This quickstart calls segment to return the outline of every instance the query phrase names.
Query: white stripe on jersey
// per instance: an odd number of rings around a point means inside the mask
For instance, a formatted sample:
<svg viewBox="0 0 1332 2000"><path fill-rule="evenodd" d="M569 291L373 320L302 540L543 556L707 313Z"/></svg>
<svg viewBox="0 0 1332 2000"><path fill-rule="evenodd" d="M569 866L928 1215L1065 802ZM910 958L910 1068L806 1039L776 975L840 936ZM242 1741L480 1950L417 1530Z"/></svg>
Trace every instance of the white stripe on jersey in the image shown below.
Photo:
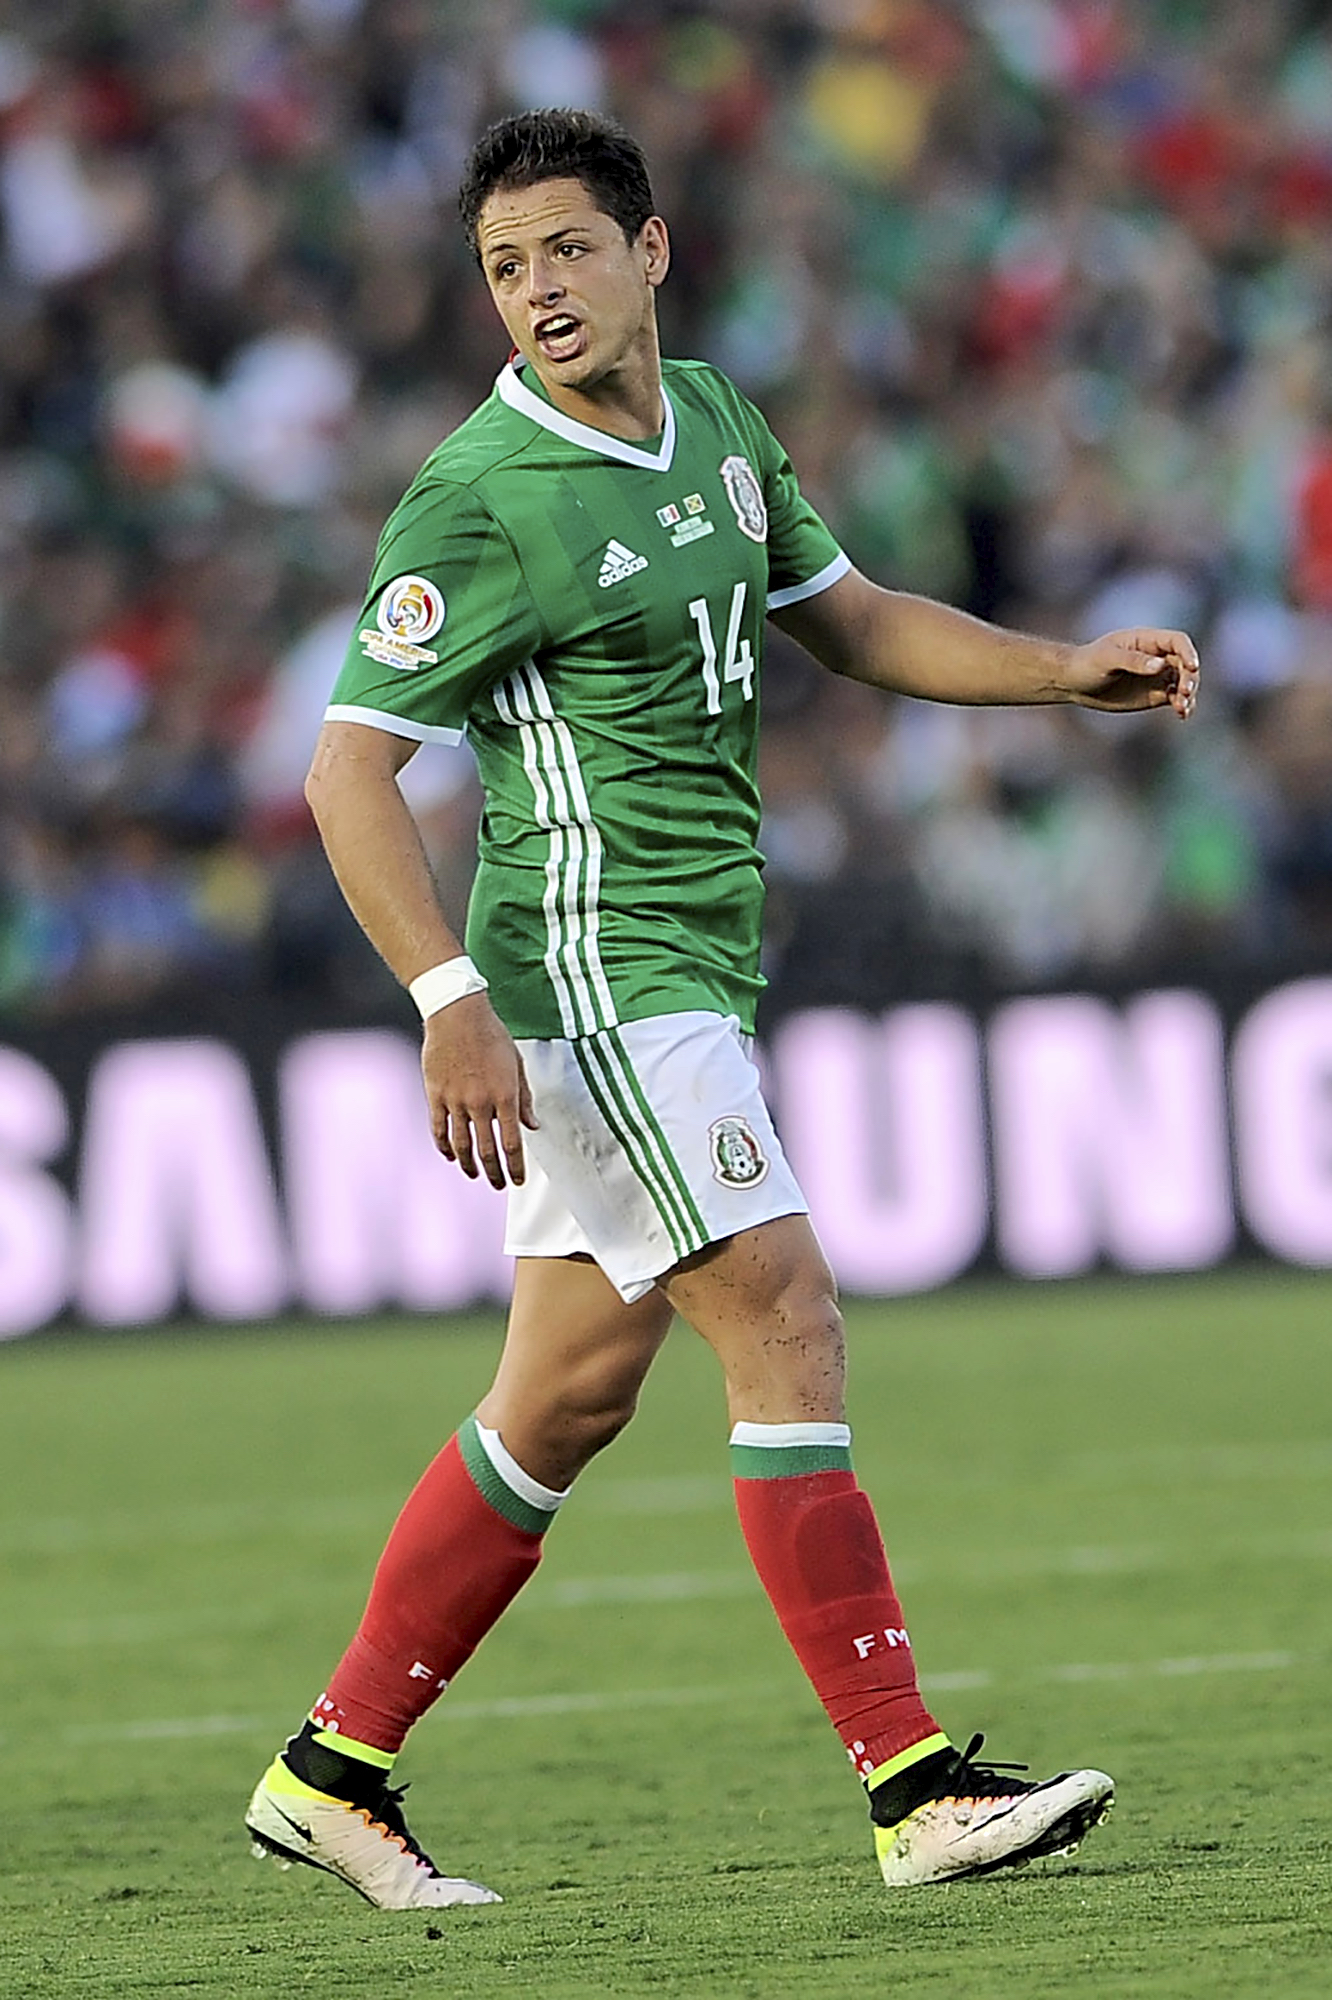
<svg viewBox="0 0 1332 2000"><path fill-rule="evenodd" d="M598 1026L616 1026L619 1020L599 950L599 896L604 844L592 812L572 735L566 723L557 715L544 682L533 661L523 669L531 686L539 714L550 722L561 749L574 811L587 836L587 866L584 905L587 965L591 981L604 1015Z"/></svg>
<svg viewBox="0 0 1332 2000"><path fill-rule="evenodd" d="M550 815L547 793L538 758L538 749L534 729L520 722L511 705L508 693L516 679L516 673L492 691L496 708L503 721L519 729L524 766L533 790L536 822L551 835L545 866L545 886L542 905L547 927L547 944L543 959L555 993L565 1034L572 1037L579 1031L572 999L559 964L561 937L558 904L565 843L563 830Z"/></svg>
<svg viewBox="0 0 1332 2000"><path fill-rule="evenodd" d="M579 949L583 928L583 913L580 892L584 855L583 831L571 803L554 735L548 722L534 714L532 691L522 668L514 676L513 700L520 719L534 736L551 796L553 823L564 830L566 859L562 885L563 938L557 913L555 944L557 956L562 958L577 1007L582 1033L599 1026Z"/></svg>
<svg viewBox="0 0 1332 2000"><path fill-rule="evenodd" d="M564 1032L571 1037L616 1024L618 1018L599 951L599 894L602 854L601 837L592 816L572 736L554 708L540 672L529 662L494 689L494 702L502 720L519 729L524 766L532 787L537 823L550 834L543 905L548 940L543 959L558 1002Z"/></svg>

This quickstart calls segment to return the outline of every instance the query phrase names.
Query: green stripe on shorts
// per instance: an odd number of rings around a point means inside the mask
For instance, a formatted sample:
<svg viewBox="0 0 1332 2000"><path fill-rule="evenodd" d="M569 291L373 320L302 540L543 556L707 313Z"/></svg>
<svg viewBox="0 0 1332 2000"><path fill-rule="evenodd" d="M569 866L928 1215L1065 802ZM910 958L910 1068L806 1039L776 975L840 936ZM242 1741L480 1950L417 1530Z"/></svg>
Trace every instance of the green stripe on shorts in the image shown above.
<svg viewBox="0 0 1332 2000"><path fill-rule="evenodd" d="M571 1045L590 1092L605 1122L623 1148L630 1165L657 1210L677 1258L687 1256L707 1239L692 1240L687 1215L669 1172L654 1156L654 1148L635 1117L608 1053L600 1046L601 1036L576 1039ZM668 1150L665 1157L674 1165Z"/></svg>
<svg viewBox="0 0 1332 2000"><path fill-rule="evenodd" d="M647 1098L620 1033L614 1029L602 1033L597 1039L610 1045L615 1051L636 1099L643 1121L655 1136L661 1153L674 1176L674 1187L692 1227L691 1232L697 1236L695 1247L702 1247L709 1239L708 1228L694 1199L687 1177L678 1164L665 1134Z"/></svg>

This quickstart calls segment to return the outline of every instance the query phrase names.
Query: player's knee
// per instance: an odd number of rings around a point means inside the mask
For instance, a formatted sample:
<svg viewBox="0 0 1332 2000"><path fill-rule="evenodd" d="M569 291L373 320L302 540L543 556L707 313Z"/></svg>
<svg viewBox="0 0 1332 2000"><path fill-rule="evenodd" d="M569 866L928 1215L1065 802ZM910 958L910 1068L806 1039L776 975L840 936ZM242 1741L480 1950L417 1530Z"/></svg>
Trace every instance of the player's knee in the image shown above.
<svg viewBox="0 0 1332 2000"><path fill-rule="evenodd" d="M504 1409L482 1404L481 1415L500 1429L500 1435L524 1471L559 1491L572 1485L591 1460L619 1434L635 1412L635 1394L590 1394L562 1384L558 1390L526 1402L521 1410L506 1415Z"/></svg>
<svg viewBox="0 0 1332 2000"><path fill-rule="evenodd" d="M587 1381L569 1386L563 1399L560 1413L562 1429L584 1464L608 1446L631 1421L637 1406L639 1381L625 1382L613 1378Z"/></svg>
<svg viewBox="0 0 1332 2000"><path fill-rule="evenodd" d="M845 1342L843 1321L830 1275L813 1265L794 1270L773 1296L759 1336L762 1377L771 1385L782 1385L792 1408L840 1406L845 1384ZM739 1376L748 1379L754 1366L752 1355L740 1363Z"/></svg>
<svg viewBox="0 0 1332 2000"><path fill-rule="evenodd" d="M844 1342L844 1333L835 1280L825 1261L820 1257L803 1259L778 1275L772 1291L767 1315L772 1323L790 1334L800 1333L810 1342L840 1350Z"/></svg>

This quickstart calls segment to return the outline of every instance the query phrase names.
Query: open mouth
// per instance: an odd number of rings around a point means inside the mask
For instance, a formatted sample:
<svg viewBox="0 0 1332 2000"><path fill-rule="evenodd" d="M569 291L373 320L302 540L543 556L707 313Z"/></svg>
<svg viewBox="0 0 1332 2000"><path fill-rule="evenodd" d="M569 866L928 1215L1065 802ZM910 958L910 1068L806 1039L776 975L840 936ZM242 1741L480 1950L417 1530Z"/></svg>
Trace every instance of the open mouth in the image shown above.
<svg viewBox="0 0 1332 2000"><path fill-rule="evenodd" d="M537 322L534 328L535 338L543 353L552 360L569 359L580 350L583 343L583 329L581 323L569 313L549 316Z"/></svg>

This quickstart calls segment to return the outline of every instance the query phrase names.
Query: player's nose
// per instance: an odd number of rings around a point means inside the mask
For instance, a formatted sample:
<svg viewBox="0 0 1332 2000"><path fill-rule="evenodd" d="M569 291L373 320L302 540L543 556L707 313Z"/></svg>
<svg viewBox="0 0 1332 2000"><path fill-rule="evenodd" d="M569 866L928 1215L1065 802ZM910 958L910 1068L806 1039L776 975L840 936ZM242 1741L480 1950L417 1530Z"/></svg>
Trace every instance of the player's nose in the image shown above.
<svg viewBox="0 0 1332 2000"><path fill-rule="evenodd" d="M557 275L549 268L534 267L529 287L529 297L533 307L554 305L562 297L564 289Z"/></svg>

